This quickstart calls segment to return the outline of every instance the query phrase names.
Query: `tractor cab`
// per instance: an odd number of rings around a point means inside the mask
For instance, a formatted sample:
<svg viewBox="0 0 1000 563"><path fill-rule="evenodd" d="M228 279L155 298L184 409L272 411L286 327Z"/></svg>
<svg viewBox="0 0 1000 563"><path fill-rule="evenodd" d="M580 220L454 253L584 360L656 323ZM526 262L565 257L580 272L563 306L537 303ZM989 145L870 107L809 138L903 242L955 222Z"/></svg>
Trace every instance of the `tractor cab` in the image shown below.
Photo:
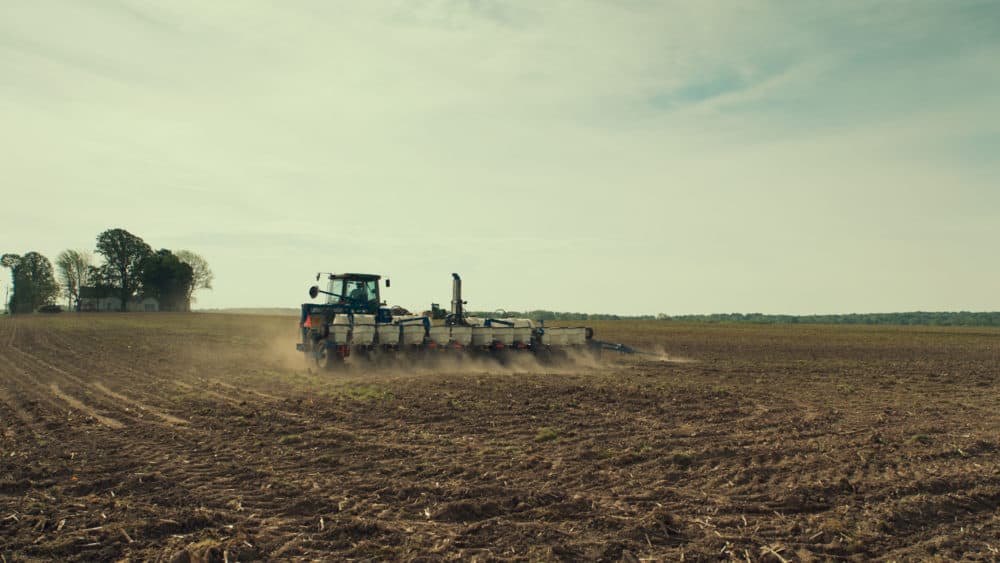
<svg viewBox="0 0 1000 563"><path fill-rule="evenodd" d="M310 297L315 298L321 294L326 296L326 307L336 313L342 313L384 316L380 294L379 281L382 276L371 274L348 273L340 274L326 274L327 285L325 290L316 285L311 287L309 293ZM325 275L321 273L317 275L317 282ZM388 278L385 286L389 285Z"/></svg>

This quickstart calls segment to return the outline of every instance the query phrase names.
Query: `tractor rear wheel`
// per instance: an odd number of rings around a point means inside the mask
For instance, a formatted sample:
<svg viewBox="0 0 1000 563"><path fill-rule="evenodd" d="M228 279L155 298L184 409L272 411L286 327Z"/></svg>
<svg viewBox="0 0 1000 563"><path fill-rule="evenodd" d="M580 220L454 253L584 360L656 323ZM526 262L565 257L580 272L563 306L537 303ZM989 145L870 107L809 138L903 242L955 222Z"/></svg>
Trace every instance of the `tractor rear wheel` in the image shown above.
<svg viewBox="0 0 1000 563"><path fill-rule="evenodd" d="M340 355L335 347L324 345L322 347L321 352L316 355L316 361L317 367L321 370L332 371L340 368L344 363L344 357Z"/></svg>

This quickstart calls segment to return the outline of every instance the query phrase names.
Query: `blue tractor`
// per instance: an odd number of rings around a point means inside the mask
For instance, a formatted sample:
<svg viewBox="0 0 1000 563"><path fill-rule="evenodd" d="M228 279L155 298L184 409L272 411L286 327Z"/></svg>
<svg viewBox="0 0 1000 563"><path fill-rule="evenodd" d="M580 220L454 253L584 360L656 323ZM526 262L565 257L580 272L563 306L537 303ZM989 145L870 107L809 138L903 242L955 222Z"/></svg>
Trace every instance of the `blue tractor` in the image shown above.
<svg viewBox="0 0 1000 563"><path fill-rule="evenodd" d="M350 357L370 361L400 357L423 358L441 353L487 355L503 360L516 353L531 353L544 360L569 356L575 351L598 353L605 348L629 354L637 351L625 346L593 340L593 329L586 327L548 327L524 318L478 318L465 314L460 275L453 274L451 310L447 315L412 315L398 308L389 308L381 298L379 275L352 273L319 273L315 280L327 279L326 290L314 284L309 291L310 298L325 297L325 302L302 303L300 321L301 339L296 348L321 368L332 369L343 364ZM390 280L385 279L385 287L390 287Z"/></svg>

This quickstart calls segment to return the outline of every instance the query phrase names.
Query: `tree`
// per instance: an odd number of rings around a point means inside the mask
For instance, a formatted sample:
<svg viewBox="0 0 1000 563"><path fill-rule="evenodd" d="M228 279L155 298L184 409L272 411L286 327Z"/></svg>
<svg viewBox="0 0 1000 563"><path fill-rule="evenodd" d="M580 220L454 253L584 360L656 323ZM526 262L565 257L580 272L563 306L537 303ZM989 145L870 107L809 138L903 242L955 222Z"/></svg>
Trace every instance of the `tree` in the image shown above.
<svg viewBox="0 0 1000 563"><path fill-rule="evenodd" d="M180 260L188 265L192 268L193 278L187 296L186 295L188 305L195 301L194 292L200 289L206 289L211 290L214 279L214 275L205 259L201 256L193 252L186 250L179 250L174 253Z"/></svg>
<svg viewBox="0 0 1000 563"><path fill-rule="evenodd" d="M158 299L162 310L184 311L188 309L187 299L193 282L193 270L191 266L181 260L169 250L163 248L142 261L140 279L144 294Z"/></svg>
<svg viewBox="0 0 1000 563"><path fill-rule="evenodd" d="M105 288L115 288L113 282L105 276L105 270L101 267L90 265L87 269L84 279L84 285Z"/></svg>
<svg viewBox="0 0 1000 563"><path fill-rule="evenodd" d="M43 305L52 304L59 294L59 287L55 281L51 262L44 256L37 252L32 251L20 256L6 253L0 260L5 267L11 268L14 282L13 293L10 299L9 308L12 313L31 313Z"/></svg>
<svg viewBox="0 0 1000 563"><path fill-rule="evenodd" d="M121 301L121 310L126 312L128 303L134 295L139 286L142 262L153 253L152 248L139 237L123 229L109 229L97 236L97 252L105 258L105 264L101 266L101 277L106 280L119 290Z"/></svg>
<svg viewBox="0 0 1000 563"><path fill-rule="evenodd" d="M13 283L14 270L20 260L20 255L9 253L4 253L0 258L0 265L11 270L12 282ZM13 300L9 300L5 305L8 311L13 312Z"/></svg>
<svg viewBox="0 0 1000 563"><path fill-rule="evenodd" d="M80 289L87 280L92 257L89 251L68 249L62 252L57 256L56 265L59 272L59 277L66 294L69 308L74 308L74 301L76 310L79 310Z"/></svg>

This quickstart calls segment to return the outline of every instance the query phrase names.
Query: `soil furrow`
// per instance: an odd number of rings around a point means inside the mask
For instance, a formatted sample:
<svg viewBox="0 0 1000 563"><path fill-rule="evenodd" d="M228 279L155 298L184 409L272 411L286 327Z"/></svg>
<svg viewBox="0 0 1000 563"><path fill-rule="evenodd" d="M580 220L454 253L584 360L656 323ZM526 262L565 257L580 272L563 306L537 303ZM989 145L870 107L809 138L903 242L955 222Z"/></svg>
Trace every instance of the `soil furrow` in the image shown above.
<svg viewBox="0 0 1000 563"><path fill-rule="evenodd" d="M116 362L106 362L94 363L94 358L76 349L77 341L64 336L54 335L44 351L47 357L54 363L59 363L64 370L86 373L91 376L99 375L103 381L109 384L113 382L126 389L128 394L139 396L142 400L131 397L122 392L113 390L101 383L89 383L100 391L113 397L124 404L130 405L134 408L148 412L167 422L174 424L182 424L187 422L162 410L164 405L149 403L159 403L163 401L163 394L157 389L156 378L149 373L140 373ZM65 358L66 354L73 356L72 360Z"/></svg>
<svg viewBox="0 0 1000 563"><path fill-rule="evenodd" d="M20 365L11 360L10 356L0 353L0 369L9 388L15 393L16 400L18 407L27 409L30 404L36 407L41 404L47 405L51 413L62 413L66 411L66 403L55 399L42 383ZM34 416L38 420L45 420L46 416Z"/></svg>
<svg viewBox="0 0 1000 563"><path fill-rule="evenodd" d="M170 424L187 424L188 421L163 412L149 405L145 404L109 389L100 383L92 383L91 386L104 394L116 399L123 404L131 405L137 409L151 414Z"/></svg>
<svg viewBox="0 0 1000 563"><path fill-rule="evenodd" d="M4 376L1 380L4 387L0 387L0 403L2 403L9 414L5 415L2 419L9 420L16 420L20 421L22 425L35 431L38 421L27 411L20 406L18 400L7 389L10 379ZM4 421L2 425L5 431L5 433L15 425ZM0 366L1 371L4 366Z"/></svg>
<svg viewBox="0 0 1000 563"><path fill-rule="evenodd" d="M125 427L125 424L115 419L102 415L95 409L85 404L76 398L62 391L56 383L50 383L49 387L54 395L68 404L73 408L90 416L105 426L112 429L120 429Z"/></svg>
<svg viewBox="0 0 1000 563"><path fill-rule="evenodd" d="M7 359L13 358L21 367L25 375L37 382L46 384L52 394L72 407L91 416L109 428L116 429L124 428L125 424L118 418L127 417L135 417L112 402L101 400L102 396L79 378L26 351L13 347L8 350L13 353ZM120 413L112 417L109 412L116 412Z"/></svg>

